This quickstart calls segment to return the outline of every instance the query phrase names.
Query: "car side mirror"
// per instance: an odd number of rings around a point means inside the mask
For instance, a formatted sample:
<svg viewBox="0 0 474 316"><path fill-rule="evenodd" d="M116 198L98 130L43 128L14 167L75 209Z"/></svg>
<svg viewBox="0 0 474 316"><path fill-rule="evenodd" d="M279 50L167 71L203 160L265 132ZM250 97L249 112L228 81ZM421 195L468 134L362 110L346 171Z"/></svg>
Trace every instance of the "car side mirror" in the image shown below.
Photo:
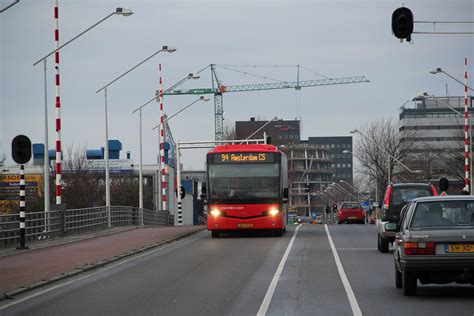
<svg viewBox="0 0 474 316"><path fill-rule="evenodd" d="M388 231L397 231L397 224L395 223L386 223L385 226L385 230Z"/></svg>

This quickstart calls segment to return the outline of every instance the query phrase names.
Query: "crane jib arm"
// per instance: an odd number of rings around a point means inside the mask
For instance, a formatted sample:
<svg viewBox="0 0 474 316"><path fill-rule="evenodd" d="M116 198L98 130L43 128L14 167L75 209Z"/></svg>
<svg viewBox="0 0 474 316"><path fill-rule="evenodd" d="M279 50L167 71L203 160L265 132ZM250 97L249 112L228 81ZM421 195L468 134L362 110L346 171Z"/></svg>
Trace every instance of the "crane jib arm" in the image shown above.
<svg viewBox="0 0 474 316"><path fill-rule="evenodd" d="M253 84L226 86L222 85L217 89L208 88L190 89L174 90L164 93L164 95L194 95L199 94L199 95L231 92L254 91L262 90L285 89L291 88L296 89L303 87L323 86L369 82L364 76L357 76L355 77L329 78L328 79L312 80L301 81L285 82L269 83Z"/></svg>

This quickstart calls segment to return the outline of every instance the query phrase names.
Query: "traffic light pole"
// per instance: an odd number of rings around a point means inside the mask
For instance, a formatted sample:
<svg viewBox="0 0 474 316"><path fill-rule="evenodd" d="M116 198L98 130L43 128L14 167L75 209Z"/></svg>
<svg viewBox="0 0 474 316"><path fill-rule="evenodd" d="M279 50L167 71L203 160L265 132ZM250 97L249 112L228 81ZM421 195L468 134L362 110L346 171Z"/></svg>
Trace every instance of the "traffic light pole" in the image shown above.
<svg viewBox="0 0 474 316"><path fill-rule="evenodd" d="M25 197L26 196L25 191L25 173L24 164L21 164L20 167L20 183L19 181L20 187L20 223L19 221L20 227L20 245L15 249L22 250L27 249L29 248L25 246L26 232L26 226Z"/></svg>

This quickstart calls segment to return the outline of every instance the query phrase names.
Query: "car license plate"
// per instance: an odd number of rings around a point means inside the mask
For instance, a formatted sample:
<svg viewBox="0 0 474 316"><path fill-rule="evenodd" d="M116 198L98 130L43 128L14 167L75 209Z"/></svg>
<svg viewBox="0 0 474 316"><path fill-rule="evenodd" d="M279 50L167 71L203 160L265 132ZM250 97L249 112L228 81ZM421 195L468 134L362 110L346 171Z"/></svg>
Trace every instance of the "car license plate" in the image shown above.
<svg viewBox="0 0 474 316"><path fill-rule="evenodd" d="M474 253L474 244L447 244L445 247L446 252L451 253Z"/></svg>
<svg viewBox="0 0 474 316"><path fill-rule="evenodd" d="M241 228L252 228L253 226L253 224L251 223L241 223L236 225L238 226L236 227Z"/></svg>
<svg viewBox="0 0 474 316"><path fill-rule="evenodd" d="M352 220L357 219L357 217L348 217L348 219Z"/></svg>

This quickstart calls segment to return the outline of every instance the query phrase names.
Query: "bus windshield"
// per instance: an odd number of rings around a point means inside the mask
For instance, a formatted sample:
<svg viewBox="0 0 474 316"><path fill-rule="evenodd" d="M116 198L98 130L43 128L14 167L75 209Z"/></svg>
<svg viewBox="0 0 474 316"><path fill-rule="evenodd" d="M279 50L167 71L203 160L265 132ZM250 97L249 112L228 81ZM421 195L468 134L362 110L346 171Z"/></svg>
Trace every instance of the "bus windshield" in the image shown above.
<svg viewBox="0 0 474 316"><path fill-rule="evenodd" d="M280 182L279 173L279 164L275 163L248 163L244 164L209 164L209 191L211 199L234 198L238 199L259 198L276 198L280 196L279 187Z"/></svg>

